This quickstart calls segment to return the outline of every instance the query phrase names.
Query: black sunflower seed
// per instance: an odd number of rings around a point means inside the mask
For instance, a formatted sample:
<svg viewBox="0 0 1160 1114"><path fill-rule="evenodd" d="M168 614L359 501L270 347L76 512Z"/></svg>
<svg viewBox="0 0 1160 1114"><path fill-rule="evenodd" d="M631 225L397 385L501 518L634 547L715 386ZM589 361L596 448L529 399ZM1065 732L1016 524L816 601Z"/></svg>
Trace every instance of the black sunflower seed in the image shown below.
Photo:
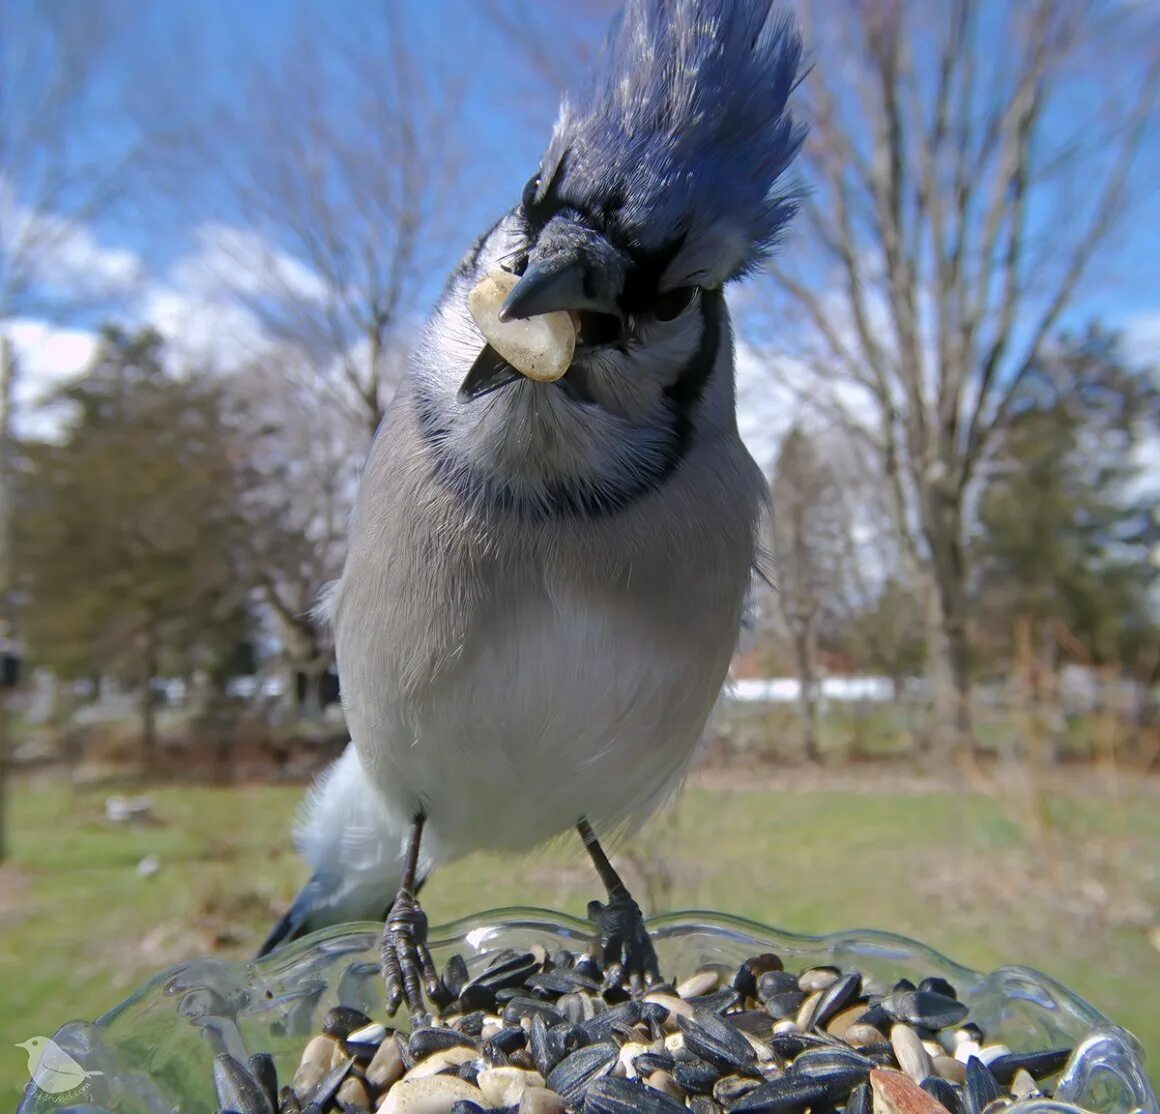
<svg viewBox="0 0 1160 1114"><path fill-rule="evenodd" d="M759 978L767 973L784 971L781 959L773 953L764 953L747 959L738 968L733 981L734 988L745 998L758 998L757 983Z"/></svg>
<svg viewBox="0 0 1160 1114"><path fill-rule="evenodd" d="M967 1062L962 1094L962 1104L963 1114L980 1114L995 1099L1001 1095L1001 1089L995 1078L985 1064L977 1057L971 1056Z"/></svg>
<svg viewBox="0 0 1160 1114"><path fill-rule="evenodd" d="M1041 1051L1024 1053L1011 1053L1000 1056L993 1060L987 1065L991 1074L1001 1086L1009 1086L1017 1070L1024 1069L1037 1081L1050 1076L1063 1069L1072 1051L1066 1047Z"/></svg>
<svg viewBox="0 0 1160 1114"><path fill-rule="evenodd" d="M523 1028L517 1024L504 1027L483 1043L482 1048L485 1049L489 1046L507 1055L525 1047L527 1039L527 1034Z"/></svg>
<svg viewBox="0 0 1160 1114"><path fill-rule="evenodd" d="M214 1056L213 1067L215 1090L220 1107L243 1114L274 1114L275 1108L262 1085L256 1080L247 1067L232 1056L223 1052Z"/></svg>
<svg viewBox="0 0 1160 1114"><path fill-rule="evenodd" d="M845 1114L871 1114L872 1104L872 1097L870 1085L864 1082L856 1086L850 1093L845 1105Z"/></svg>
<svg viewBox="0 0 1160 1114"><path fill-rule="evenodd" d="M248 1060L248 1068L251 1075L263 1090L271 1103L272 1108L276 1109L278 1105L278 1093L277 1072L273 1057L268 1053L257 1053L250 1056Z"/></svg>
<svg viewBox="0 0 1160 1114"><path fill-rule="evenodd" d="M894 1020L915 1026L923 1026L935 1030L958 1024L967 1016L968 1010L966 1006L954 999L941 994L928 991L906 990L896 992L882 999L881 1007Z"/></svg>
<svg viewBox="0 0 1160 1114"><path fill-rule="evenodd" d="M558 1061L559 1057L554 1056L549 1045L548 1028L542 1016L536 1015L532 1018L528 1033L527 1045L537 1069L545 1078Z"/></svg>
<svg viewBox="0 0 1160 1114"><path fill-rule="evenodd" d="M952 1114L961 1114L962 1102L958 1088L945 1079L935 1075L928 1075L920 1084L923 1090L933 1097Z"/></svg>
<svg viewBox="0 0 1160 1114"><path fill-rule="evenodd" d="M784 971L770 970L759 975L756 980L756 996L763 1004L776 995L799 990L797 976L789 972Z"/></svg>
<svg viewBox="0 0 1160 1114"><path fill-rule="evenodd" d="M788 990L776 994L766 999L764 1004L768 1012L773 1019L778 1020L795 1018L802 1005L809 996L806 992L799 990Z"/></svg>
<svg viewBox="0 0 1160 1114"><path fill-rule="evenodd" d="M729 1022L741 1031L760 1038L768 1038L772 1032L773 1022L765 1010L746 1010L733 1012L728 1015Z"/></svg>
<svg viewBox="0 0 1160 1114"><path fill-rule="evenodd" d="M525 988L543 991L551 995L559 996L579 990L585 990L594 993L600 991L600 984L595 980L570 970L556 968L551 971L532 975L525 982Z"/></svg>
<svg viewBox="0 0 1160 1114"><path fill-rule="evenodd" d="M300 1114L301 1108L297 1095L290 1085L286 1085L281 1090L279 1095L278 1110L279 1114Z"/></svg>
<svg viewBox="0 0 1160 1114"><path fill-rule="evenodd" d="M770 1036L769 1042L776 1055L782 1059L794 1059L807 1049L821 1047L832 1047L832 1041L815 1034L807 1034L795 1031L775 1033Z"/></svg>
<svg viewBox="0 0 1160 1114"><path fill-rule="evenodd" d="M322 1021L321 1032L340 1041L345 1040L351 1032L372 1024L372 1019L358 1010L343 1006L336 1006L328 1010Z"/></svg>
<svg viewBox="0 0 1160 1114"><path fill-rule="evenodd" d="M954 987L946 980L940 977L927 977L920 981L917 988L919 992L933 992L957 1000L957 993Z"/></svg>
<svg viewBox="0 0 1160 1114"><path fill-rule="evenodd" d="M466 1036L476 1038L481 1034L485 1021L486 1016L483 1011L478 1010L464 1015L455 1026L457 1030Z"/></svg>
<svg viewBox="0 0 1160 1114"><path fill-rule="evenodd" d="M635 1069L640 1076L647 1076L658 1070L672 1073L675 1062L673 1057L669 1053L653 1052L646 1052L637 1056L634 1061Z"/></svg>
<svg viewBox="0 0 1160 1114"><path fill-rule="evenodd" d="M790 1073L761 1085L744 1097L732 1108L733 1114L796 1114L823 1101L826 1095L826 1087L820 1082L810 1077Z"/></svg>
<svg viewBox="0 0 1160 1114"><path fill-rule="evenodd" d="M586 1092L583 1109L588 1114L677 1114L685 1114L685 1106L659 1091L637 1080L605 1076L594 1081Z"/></svg>
<svg viewBox="0 0 1160 1114"><path fill-rule="evenodd" d="M334 1096L353 1065L353 1060L348 1060L327 1072L305 1098L305 1106L307 1110L312 1106L316 1106L320 1111L324 1109Z"/></svg>
<svg viewBox="0 0 1160 1114"><path fill-rule="evenodd" d="M560 1061L546 1079L547 1087L562 1096L569 1105L576 1105L592 1081L609 1072L616 1062L619 1048L614 1042L606 1041L582 1047Z"/></svg>
<svg viewBox="0 0 1160 1114"><path fill-rule="evenodd" d="M449 993L455 998L459 997L464 987L468 983L470 976L466 963L462 955L454 953L447 962L442 973L442 980Z"/></svg>
<svg viewBox="0 0 1160 1114"><path fill-rule="evenodd" d="M582 1030L590 1043L607 1039L617 1027L628 1028L642 1019L642 1004L635 1000L630 1000L607 1009L594 1017L580 1023L578 1027Z"/></svg>
<svg viewBox="0 0 1160 1114"><path fill-rule="evenodd" d="M858 1052L838 1044L816 1046L803 1050L793 1061L793 1070L817 1075L833 1069L859 1069L868 1074L875 1066L875 1062L870 1058Z"/></svg>
<svg viewBox="0 0 1160 1114"><path fill-rule="evenodd" d="M821 997L817 1000L803 1029L822 1028L838 1013L857 1000L862 990L862 978L860 973L855 971L841 977L822 993Z"/></svg>
<svg viewBox="0 0 1160 1114"><path fill-rule="evenodd" d="M724 987L709 994L701 995L687 1000L689 1004L695 1008L707 1012L720 1014L738 1004L740 997L739 993L732 987Z"/></svg>
<svg viewBox="0 0 1160 1114"><path fill-rule="evenodd" d="M678 1016L678 1024L684 1034L684 1045L698 1056L712 1063L726 1072L744 1073L756 1071L756 1056L752 1047L740 1031L728 1022L715 1014L705 1010L695 1010L692 1020Z"/></svg>
<svg viewBox="0 0 1160 1114"><path fill-rule="evenodd" d="M566 1020L565 1016L545 1001L528 997L517 996L509 1000L503 1009L502 1019L509 1024L518 1024L523 1017L542 1016L548 1024L556 1024Z"/></svg>
<svg viewBox="0 0 1160 1114"><path fill-rule="evenodd" d="M406 1043L404 1059L409 1069L417 1062L438 1051L453 1047L475 1047L474 1040L462 1033L445 1027L425 1026L412 1031Z"/></svg>
<svg viewBox="0 0 1160 1114"><path fill-rule="evenodd" d="M672 1075L680 1087L690 1094L710 1094L721 1073L715 1065L702 1059L695 1058L687 1061L677 1060L671 1070Z"/></svg>
<svg viewBox="0 0 1160 1114"><path fill-rule="evenodd" d="M735 1075L729 1075L718 1079L713 1088L713 1098L727 1110L756 1088L761 1085L761 1079L747 1076Z"/></svg>

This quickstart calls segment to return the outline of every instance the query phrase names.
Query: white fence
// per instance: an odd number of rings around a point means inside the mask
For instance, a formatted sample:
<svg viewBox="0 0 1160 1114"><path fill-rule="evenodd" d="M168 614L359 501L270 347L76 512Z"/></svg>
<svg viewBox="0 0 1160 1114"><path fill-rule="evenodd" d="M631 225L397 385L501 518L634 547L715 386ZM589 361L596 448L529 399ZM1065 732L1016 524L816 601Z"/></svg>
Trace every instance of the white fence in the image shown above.
<svg viewBox="0 0 1160 1114"><path fill-rule="evenodd" d="M874 676L825 677L817 684L817 696L820 701L888 703L894 699L894 688L889 678ZM725 690L726 698L745 703L790 703L800 700L800 681L792 676L767 679L731 679Z"/></svg>

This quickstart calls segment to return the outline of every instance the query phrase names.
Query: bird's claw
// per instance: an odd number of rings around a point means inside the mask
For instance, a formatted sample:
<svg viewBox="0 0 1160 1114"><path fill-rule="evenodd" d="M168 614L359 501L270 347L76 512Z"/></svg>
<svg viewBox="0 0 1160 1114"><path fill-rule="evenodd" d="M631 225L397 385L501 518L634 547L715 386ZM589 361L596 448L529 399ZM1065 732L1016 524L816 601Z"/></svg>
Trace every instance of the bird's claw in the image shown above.
<svg viewBox="0 0 1160 1114"><path fill-rule="evenodd" d="M434 1002L442 997L442 987L427 945L428 920L413 894L401 889L392 905L385 925L381 945L381 962L386 988L388 1014L393 1015L404 1001L411 1012L413 1023L426 1021L427 1016L423 995L424 989Z"/></svg>
<svg viewBox="0 0 1160 1114"><path fill-rule="evenodd" d="M626 975L633 997L643 994L649 986L661 981L658 959L639 906L625 888L611 894L606 905L594 900L588 905L588 918L599 928L601 956L605 972L606 982L622 983Z"/></svg>

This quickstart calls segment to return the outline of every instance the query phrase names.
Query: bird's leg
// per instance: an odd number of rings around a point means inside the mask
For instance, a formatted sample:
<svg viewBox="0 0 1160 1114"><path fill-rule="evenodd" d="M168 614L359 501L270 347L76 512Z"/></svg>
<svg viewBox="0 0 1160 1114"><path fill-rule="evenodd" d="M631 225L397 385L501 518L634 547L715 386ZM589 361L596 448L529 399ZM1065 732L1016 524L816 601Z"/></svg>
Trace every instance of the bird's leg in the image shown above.
<svg viewBox="0 0 1160 1114"><path fill-rule="evenodd" d="M582 817L577 825L578 832L608 893L607 905L594 900L588 906L588 917L599 927L602 956L607 981L618 982L627 975L633 994L640 994L648 985L660 981L659 964L640 909L609 860L587 820Z"/></svg>
<svg viewBox="0 0 1160 1114"><path fill-rule="evenodd" d="M414 817L409 834L403 873L398 892L387 916L381 944L381 965L386 987L388 1013L393 1015L404 1000L412 1014L413 1022L424 1013L423 988L436 1001L442 988L427 946L428 921L415 896L419 849L425 817L421 812Z"/></svg>

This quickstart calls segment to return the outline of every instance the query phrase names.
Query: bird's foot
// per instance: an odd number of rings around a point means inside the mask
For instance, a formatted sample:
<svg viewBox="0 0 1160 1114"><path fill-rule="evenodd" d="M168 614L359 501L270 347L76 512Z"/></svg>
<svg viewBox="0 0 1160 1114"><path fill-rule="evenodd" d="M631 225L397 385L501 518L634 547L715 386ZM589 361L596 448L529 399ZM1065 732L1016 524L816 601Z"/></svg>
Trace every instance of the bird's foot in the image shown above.
<svg viewBox="0 0 1160 1114"><path fill-rule="evenodd" d="M648 987L660 981L659 962L639 906L623 886L611 893L607 904L592 900L588 907L588 917L599 929L601 954L607 985L622 984L626 977L634 997L643 994Z"/></svg>
<svg viewBox="0 0 1160 1114"><path fill-rule="evenodd" d="M393 1015L404 1001L411 1013L413 1025L430 1023L423 996L424 988L432 1001L439 1002L443 995L443 989L427 946L428 920L413 894L408 889L401 889L390 909L384 928L380 953L386 988L388 1014Z"/></svg>

